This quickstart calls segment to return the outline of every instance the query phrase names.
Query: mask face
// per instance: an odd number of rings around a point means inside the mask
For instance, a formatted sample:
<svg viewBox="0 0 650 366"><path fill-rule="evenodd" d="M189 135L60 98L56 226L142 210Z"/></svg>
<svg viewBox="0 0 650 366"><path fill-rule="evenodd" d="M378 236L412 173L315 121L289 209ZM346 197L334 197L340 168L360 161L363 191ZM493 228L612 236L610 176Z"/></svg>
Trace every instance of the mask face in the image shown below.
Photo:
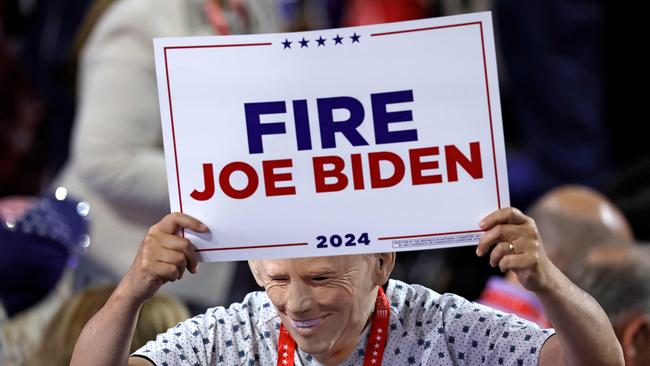
<svg viewBox="0 0 650 366"><path fill-rule="evenodd" d="M378 288L372 280L376 265L372 257L352 256L307 258L280 260L267 260L257 261L254 266L285 327L292 336L300 349L315 356L322 355L332 356L337 354L346 355L354 349L359 341L359 336L367 323L374 307Z"/></svg>

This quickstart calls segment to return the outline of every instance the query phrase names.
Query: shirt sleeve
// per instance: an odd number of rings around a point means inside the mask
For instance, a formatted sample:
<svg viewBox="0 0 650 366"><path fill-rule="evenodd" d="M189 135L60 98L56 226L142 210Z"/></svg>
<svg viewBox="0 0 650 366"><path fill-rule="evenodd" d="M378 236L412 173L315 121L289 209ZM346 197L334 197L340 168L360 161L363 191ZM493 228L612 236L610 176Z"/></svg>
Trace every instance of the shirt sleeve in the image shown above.
<svg viewBox="0 0 650 366"><path fill-rule="evenodd" d="M494 365L537 365L541 349L545 341L556 332L552 329L540 329L536 324L512 315L479 304L473 303L455 295L445 293L440 300L440 306L443 316L443 325L441 330L444 334L449 354L454 364L471 364L480 363Z"/></svg>
<svg viewBox="0 0 650 366"><path fill-rule="evenodd" d="M144 346L131 355L146 358L158 366L185 365L197 365L206 366L215 364L216 356L215 350L217 337L216 336L217 321L215 315L216 311L212 311L195 317L182 322L163 333L158 335L155 340L147 342Z"/></svg>
<svg viewBox="0 0 650 366"><path fill-rule="evenodd" d="M256 364L259 354L254 354L254 340L259 336L255 332L252 315L259 293L251 293L245 298L244 302L232 304L228 309L217 307L209 309L205 313L180 323L176 326L157 336L155 340L149 342L131 355L146 358L158 366L186 365L199 366Z"/></svg>

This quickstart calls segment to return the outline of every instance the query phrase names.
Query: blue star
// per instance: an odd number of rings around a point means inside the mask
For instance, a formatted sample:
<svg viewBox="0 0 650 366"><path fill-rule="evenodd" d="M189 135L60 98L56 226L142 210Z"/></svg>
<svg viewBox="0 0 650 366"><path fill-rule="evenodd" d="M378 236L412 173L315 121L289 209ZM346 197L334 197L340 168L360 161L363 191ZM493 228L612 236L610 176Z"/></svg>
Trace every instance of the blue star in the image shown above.
<svg viewBox="0 0 650 366"><path fill-rule="evenodd" d="M318 46L325 46L325 41L327 40L321 37L323 36L321 36L316 40L318 44Z"/></svg>
<svg viewBox="0 0 650 366"><path fill-rule="evenodd" d="M335 45L338 44L342 44L342 40L344 39L337 34L338 35L334 38L332 39L335 41Z"/></svg>
<svg viewBox="0 0 650 366"><path fill-rule="evenodd" d="M303 37L299 42L301 46L301 48L306 47L308 47L308 42L310 42Z"/></svg>
<svg viewBox="0 0 650 366"><path fill-rule="evenodd" d="M284 48L282 49L286 49L289 48L290 50L292 42L288 41L289 40L285 38L285 41L280 43L284 45Z"/></svg>
<svg viewBox="0 0 650 366"><path fill-rule="evenodd" d="M357 35L356 32L350 37L352 39L352 43L360 43L359 39L360 37L360 35Z"/></svg>

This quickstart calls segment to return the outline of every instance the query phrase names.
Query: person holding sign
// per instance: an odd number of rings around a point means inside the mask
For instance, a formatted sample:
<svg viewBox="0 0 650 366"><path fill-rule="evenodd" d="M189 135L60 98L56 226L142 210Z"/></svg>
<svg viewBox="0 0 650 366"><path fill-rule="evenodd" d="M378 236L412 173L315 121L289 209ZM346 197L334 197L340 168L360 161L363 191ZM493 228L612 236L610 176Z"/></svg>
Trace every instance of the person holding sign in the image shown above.
<svg viewBox="0 0 650 366"><path fill-rule="evenodd" d="M623 365L622 351L606 315L595 301L569 281L548 259L534 221L515 208L503 208L488 215L479 223L484 232L476 251L479 256L490 255L490 265L515 272L524 287L536 293L555 329L541 329L532 323L471 302L452 294L440 295L429 289L389 279L395 260L395 253L368 254L345 256L248 261L255 279L266 291L248 294L241 303L232 304L229 308L215 307L168 330L129 357L128 351L141 304L156 293L163 284L181 279L186 269L195 274L198 268L193 245L186 239L174 234L182 229L205 233L207 226L186 214L174 213L166 216L149 230L130 269L106 304L86 325L76 345L71 365L172 365L179 364L202 365L232 364L265 365L337 365L424 364L615 365Z"/></svg>

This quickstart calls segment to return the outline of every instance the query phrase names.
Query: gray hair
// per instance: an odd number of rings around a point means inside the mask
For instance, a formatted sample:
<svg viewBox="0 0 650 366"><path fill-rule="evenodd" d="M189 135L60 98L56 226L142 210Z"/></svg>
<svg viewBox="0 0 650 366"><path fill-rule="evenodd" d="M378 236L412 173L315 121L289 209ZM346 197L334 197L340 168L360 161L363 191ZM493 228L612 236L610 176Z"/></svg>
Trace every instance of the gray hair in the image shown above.
<svg viewBox="0 0 650 366"><path fill-rule="evenodd" d="M622 252L611 255L607 253L597 260L591 256L591 260L587 260L574 279L576 284L592 296L603 308L614 325L619 323L624 315L630 312L637 312L650 315L650 244L641 244L626 248L620 248Z"/></svg>

